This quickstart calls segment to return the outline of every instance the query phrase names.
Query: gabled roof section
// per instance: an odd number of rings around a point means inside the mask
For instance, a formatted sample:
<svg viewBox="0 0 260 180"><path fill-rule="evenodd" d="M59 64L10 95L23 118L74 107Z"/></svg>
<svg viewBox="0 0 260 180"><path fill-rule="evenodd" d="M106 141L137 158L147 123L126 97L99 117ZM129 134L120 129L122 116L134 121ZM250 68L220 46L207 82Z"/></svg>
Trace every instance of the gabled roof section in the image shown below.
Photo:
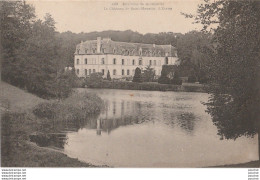
<svg viewBox="0 0 260 180"><path fill-rule="evenodd" d="M76 46L76 50L75 54L113 54L117 55L136 56L151 56L164 57L166 56L173 57L177 56L177 53L176 48L171 45L157 45L153 44L135 43L124 42L114 41L109 38L105 38L101 40L91 40L83 42L82 42ZM97 49L97 47L100 47L100 50ZM100 46L98 46L98 43L100 43Z"/></svg>

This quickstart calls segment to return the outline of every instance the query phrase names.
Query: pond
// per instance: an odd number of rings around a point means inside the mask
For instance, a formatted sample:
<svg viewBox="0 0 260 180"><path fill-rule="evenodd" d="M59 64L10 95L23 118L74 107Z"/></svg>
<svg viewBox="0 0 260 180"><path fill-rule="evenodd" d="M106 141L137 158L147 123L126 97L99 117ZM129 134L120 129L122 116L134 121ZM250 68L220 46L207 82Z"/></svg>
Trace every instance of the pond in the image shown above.
<svg viewBox="0 0 260 180"><path fill-rule="evenodd" d="M69 157L77 158L81 161L91 163L95 165L106 165L116 167L205 167L241 163L258 159L258 152L257 137L251 138L241 137L236 140L220 140L220 136L217 135L217 129L214 125L209 114L205 112L206 107L200 102L206 102L209 96L207 93L171 92L143 91L126 90L104 89L78 89L78 91L94 92L103 99L105 103L105 108L98 117L92 118L82 124L78 127L71 127L72 131L65 131L66 137L62 139L64 143L60 146Z"/></svg>

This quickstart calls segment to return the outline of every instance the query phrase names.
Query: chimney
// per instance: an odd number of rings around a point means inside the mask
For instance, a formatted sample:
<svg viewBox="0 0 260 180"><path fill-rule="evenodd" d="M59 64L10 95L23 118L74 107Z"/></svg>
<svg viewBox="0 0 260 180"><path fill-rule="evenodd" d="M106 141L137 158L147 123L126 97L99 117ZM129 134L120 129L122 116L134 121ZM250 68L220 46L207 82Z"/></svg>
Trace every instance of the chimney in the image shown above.
<svg viewBox="0 0 260 180"><path fill-rule="evenodd" d="M101 37L97 37L97 53L100 53L101 51Z"/></svg>

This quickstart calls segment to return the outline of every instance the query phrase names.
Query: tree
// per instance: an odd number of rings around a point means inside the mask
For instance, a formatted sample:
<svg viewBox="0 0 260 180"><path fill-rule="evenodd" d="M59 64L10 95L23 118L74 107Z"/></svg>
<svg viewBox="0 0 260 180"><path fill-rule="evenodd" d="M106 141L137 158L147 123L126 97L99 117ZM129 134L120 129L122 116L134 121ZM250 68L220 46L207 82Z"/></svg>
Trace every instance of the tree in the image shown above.
<svg viewBox="0 0 260 180"><path fill-rule="evenodd" d="M179 77L179 67L175 65L163 65L162 68L161 75L159 79L158 78L158 83L163 84L170 84L181 85L182 83L182 81Z"/></svg>
<svg viewBox="0 0 260 180"><path fill-rule="evenodd" d="M180 63L180 75L182 76L186 76L191 78L195 80L194 81L198 80L205 81L207 75L205 71L205 67L208 62L208 60L206 56L205 55L205 49L207 49L211 47L210 40L211 42L212 35L208 33L195 31L192 31L180 36L179 37L177 43L178 55Z"/></svg>
<svg viewBox="0 0 260 180"><path fill-rule="evenodd" d="M142 82L141 70L138 66L135 70L135 73L133 78L133 82Z"/></svg>
<svg viewBox="0 0 260 180"><path fill-rule="evenodd" d="M32 24L35 18L34 9L33 7L28 5L24 2L20 1L1 1L0 3L1 9L0 14L1 24L0 22L1 43L2 49L1 51L3 60L2 61L2 72L1 70L2 80L3 80L19 87L24 87L24 83L25 79L21 75L23 70L20 64L20 59L17 54L17 49L26 45L27 38L30 37Z"/></svg>
<svg viewBox="0 0 260 180"><path fill-rule="evenodd" d="M205 3L200 5L198 9L199 14L195 17L196 21L204 25L204 31L214 31L213 44L215 48L209 54L210 62L207 68L210 82L209 91L211 95L207 104L207 112L211 114L214 122L218 129L218 133L222 138L235 139L243 135L251 137L258 133L259 155L260 158L260 111L259 84L260 80L259 69L260 65L259 60L260 56L259 52L260 46L260 2L252 0L244 1L235 1L223 0L211 2L205 0ZM214 25L218 26L213 29Z"/></svg>
<svg viewBox="0 0 260 180"><path fill-rule="evenodd" d="M50 14L46 14L44 20L36 20L35 17L34 8L26 3L25 1L6 1L1 2L2 8L0 13L1 23L1 42L3 49L3 59L2 64L3 70L1 73L3 80L14 85L27 90L32 93L44 98L60 98L67 97L72 90L71 84L68 75L62 73L63 68L61 60L59 57L59 42L56 37L55 26L55 22Z"/></svg>
<svg viewBox="0 0 260 180"><path fill-rule="evenodd" d="M110 71L108 69L107 76L107 80L111 81Z"/></svg>
<svg viewBox="0 0 260 180"><path fill-rule="evenodd" d="M143 75L142 73L142 78L144 82L152 82L154 80L155 76L155 72L153 68L152 69L150 64L149 66L145 67L147 68L145 69Z"/></svg>

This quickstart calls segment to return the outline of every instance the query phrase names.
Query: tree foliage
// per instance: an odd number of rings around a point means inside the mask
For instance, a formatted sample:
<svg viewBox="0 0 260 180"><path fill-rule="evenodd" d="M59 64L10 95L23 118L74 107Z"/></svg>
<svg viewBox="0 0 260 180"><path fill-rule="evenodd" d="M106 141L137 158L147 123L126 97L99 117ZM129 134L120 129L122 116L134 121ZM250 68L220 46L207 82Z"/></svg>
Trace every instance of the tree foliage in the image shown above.
<svg viewBox="0 0 260 180"><path fill-rule="evenodd" d="M155 72L153 68L152 69L150 64L149 66L145 67L145 70L143 71L142 78L144 82L150 82L154 81L155 77Z"/></svg>
<svg viewBox="0 0 260 180"><path fill-rule="evenodd" d="M107 76L107 80L111 81L110 71L108 69Z"/></svg>
<svg viewBox="0 0 260 180"><path fill-rule="evenodd" d="M182 83L182 82L179 76L179 67L175 65L163 65L162 68L161 75L159 79L158 78L158 83L163 84L170 84L181 85Z"/></svg>
<svg viewBox="0 0 260 180"><path fill-rule="evenodd" d="M63 80L68 75L63 75L63 67L59 66L61 64L59 56L59 42L55 36L55 22L50 14L46 14L44 20L36 20L34 12L34 8L24 2L18 1L5 1L1 3L3 11L1 11L1 42L3 49L3 60L2 64L3 70L1 73L3 80L21 88L27 89L30 92L44 98L59 98L66 97L72 92L70 81Z"/></svg>
<svg viewBox="0 0 260 180"><path fill-rule="evenodd" d="M178 37L177 43L178 55L180 63L180 76L184 76L192 78L201 82L205 82L207 78L207 74L205 70L206 67L208 63L208 58L205 53L208 49L212 48L210 43L211 41L212 35L208 33L200 32L196 31L192 31Z"/></svg>
<svg viewBox="0 0 260 180"><path fill-rule="evenodd" d="M138 66L135 70L135 73L133 78L133 82L142 82L142 73L140 68Z"/></svg>
<svg viewBox="0 0 260 180"><path fill-rule="evenodd" d="M204 25L204 30L214 30L214 36L212 43L215 49L209 53L209 63L207 69L209 75L210 83L209 92L212 94L207 104L207 111L212 115L214 124L218 127L218 133L222 138L235 139L242 135L253 136L259 129L259 110L260 105L259 90L259 65L260 33L260 2L251 0L245 1L235 1L223 0L211 2L207 0L204 4L200 5L198 9L198 16L196 16L196 20ZM219 25L214 29L214 24Z"/></svg>

